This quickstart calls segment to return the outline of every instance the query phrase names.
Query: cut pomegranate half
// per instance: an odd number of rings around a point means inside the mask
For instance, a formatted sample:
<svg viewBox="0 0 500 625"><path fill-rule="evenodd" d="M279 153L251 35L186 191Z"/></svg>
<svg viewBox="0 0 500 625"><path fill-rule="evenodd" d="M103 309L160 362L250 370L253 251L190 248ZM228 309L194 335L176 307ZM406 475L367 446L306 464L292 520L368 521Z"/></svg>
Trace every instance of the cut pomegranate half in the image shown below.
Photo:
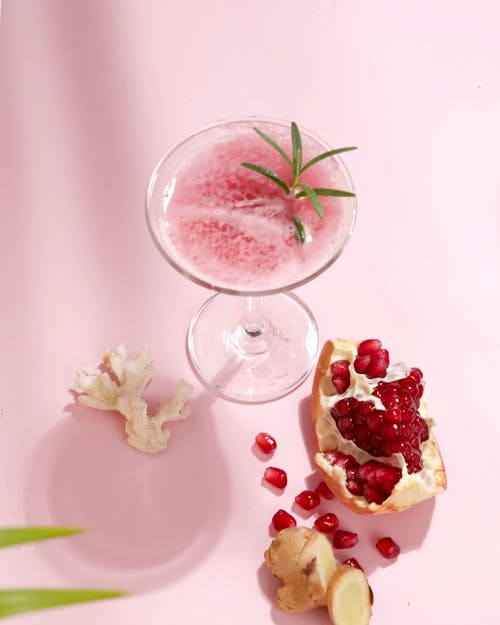
<svg viewBox="0 0 500 625"><path fill-rule="evenodd" d="M446 487L446 474L432 429L433 423L422 400L424 390L422 370L410 368L402 363L391 363L389 353L378 339L368 339L359 343L340 339L325 344L316 369L312 395L312 411L313 429L317 447L315 462L326 485L345 505L358 512L373 513L403 510L418 502L442 492ZM345 389L334 378L345 376L349 372L349 384Z"/></svg>

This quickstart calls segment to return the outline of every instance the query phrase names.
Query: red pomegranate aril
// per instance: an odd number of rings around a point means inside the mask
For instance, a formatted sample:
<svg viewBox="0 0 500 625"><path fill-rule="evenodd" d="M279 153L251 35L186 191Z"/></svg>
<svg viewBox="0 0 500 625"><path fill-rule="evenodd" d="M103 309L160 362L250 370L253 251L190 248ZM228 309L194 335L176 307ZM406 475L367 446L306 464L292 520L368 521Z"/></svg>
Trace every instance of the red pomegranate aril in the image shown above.
<svg viewBox="0 0 500 625"><path fill-rule="evenodd" d="M368 503L382 504L388 496L388 493L374 486L368 486L364 491L364 496Z"/></svg>
<svg viewBox="0 0 500 625"><path fill-rule="evenodd" d="M343 530L336 530L333 537L333 546L338 549L342 549L351 548L355 546L358 542L358 534L356 533Z"/></svg>
<svg viewBox="0 0 500 625"><path fill-rule="evenodd" d="M314 523L314 527L319 531L325 533L333 532L337 529L339 522L338 518L335 514L331 513L325 513L316 519Z"/></svg>
<svg viewBox="0 0 500 625"><path fill-rule="evenodd" d="M376 547L378 550L385 558L390 559L396 558L400 553L400 547L396 544L392 538L388 537L384 537L379 539L376 543Z"/></svg>
<svg viewBox="0 0 500 625"><path fill-rule="evenodd" d="M359 563L356 558L352 557L347 559L342 562L343 565L347 565L360 570L364 572L364 570Z"/></svg>
<svg viewBox="0 0 500 625"><path fill-rule="evenodd" d="M264 432L260 432L262 433L257 434L255 438L256 443L263 453L267 454L271 454L275 450L277 446L276 440L269 434Z"/></svg>
<svg viewBox="0 0 500 625"><path fill-rule="evenodd" d="M364 488L361 482L360 482L356 479L348 479L346 482L346 487L349 492L354 495L359 496L363 495L364 491Z"/></svg>
<svg viewBox="0 0 500 625"><path fill-rule="evenodd" d="M408 377L409 377L418 384L422 381L423 377L423 375L422 371L418 368L414 367L415 368L412 368Z"/></svg>
<svg viewBox="0 0 500 625"><path fill-rule="evenodd" d="M275 530L279 532L284 529L291 527L296 527L297 524L295 518L283 509L279 509L272 518L272 524Z"/></svg>
<svg viewBox="0 0 500 625"><path fill-rule="evenodd" d="M359 414L366 418L375 411L375 407L372 401L363 401L358 405L357 412Z"/></svg>
<svg viewBox="0 0 500 625"><path fill-rule="evenodd" d="M393 408L385 411L384 419L389 422L392 423L397 423L399 424L403 422L402 410L399 408Z"/></svg>
<svg viewBox="0 0 500 625"><path fill-rule="evenodd" d="M330 367L330 371L332 376L349 377L349 364L350 364L348 360L337 360L332 363Z"/></svg>
<svg viewBox="0 0 500 625"><path fill-rule="evenodd" d="M360 374L364 374L369 366L371 360L371 356L367 354L368 355L358 356L356 357L353 363L354 370Z"/></svg>
<svg viewBox="0 0 500 625"><path fill-rule="evenodd" d="M342 394L347 390L350 384L350 379L345 377L337 376L333 376L332 378L332 382L337 392L337 393Z"/></svg>
<svg viewBox="0 0 500 625"><path fill-rule="evenodd" d="M398 439L399 432L399 428L397 424L386 421L381 425L379 432L383 438L384 442L388 442ZM384 445L382 442L382 449Z"/></svg>
<svg viewBox="0 0 500 625"><path fill-rule="evenodd" d="M386 377L387 369L389 362L389 356L387 350L380 349L373 355L365 373L368 378Z"/></svg>
<svg viewBox="0 0 500 625"><path fill-rule="evenodd" d="M368 339L361 342L358 347L358 355L372 354L379 350L382 346L381 340L376 339Z"/></svg>
<svg viewBox="0 0 500 625"><path fill-rule="evenodd" d="M349 417L342 417L338 419L337 424L338 428L342 434L343 433L348 431L352 431L354 427L353 423Z"/></svg>
<svg viewBox="0 0 500 625"><path fill-rule="evenodd" d="M363 443L367 444L368 440L370 434L368 428L364 425L356 425L354 429L354 436L357 443L360 447Z"/></svg>
<svg viewBox="0 0 500 625"><path fill-rule="evenodd" d="M366 424L369 431L375 433L379 432L381 426L383 422L383 411L374 411L366 417Z"/></svg>
<svg viewBox="0 0 500 625"><path fill-rule="evenodd" d="M279 468L273 467L267 467L264 474L264 478L266 482L275 487L279 489L284 489L287 484L287 475L285 471Z"/></svg>
<svg viewBox="0 0 500 625"><path fill-rule="evenodd" d="M350 416L357 406L359 402L354 397L350 397L339 400L332 409L332 415L335 417L346 417Z"/></svg>
<svg viewBox="0 0 500 625"><path fill-rule="evenodd" d="M315 487L315 492L319 494L320 496L321 497L325 499L330 500L334 499L334 495L328 487L326 483L322 481Z"/></svg>
<svg viewBox="0 0 500 625"><path fill-rule="evenodd" d="M308 490L304 490L295 497L295 501L299 506L305 510L311 510L317 507L320 503L320 497L318 493L314 491Z"/></svg>

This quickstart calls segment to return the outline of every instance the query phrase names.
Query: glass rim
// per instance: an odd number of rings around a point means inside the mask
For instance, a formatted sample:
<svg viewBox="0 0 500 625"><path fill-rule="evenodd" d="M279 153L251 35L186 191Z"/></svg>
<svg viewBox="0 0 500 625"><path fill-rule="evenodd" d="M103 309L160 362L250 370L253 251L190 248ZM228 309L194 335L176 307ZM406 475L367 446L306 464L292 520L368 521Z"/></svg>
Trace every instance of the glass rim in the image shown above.
<svg viewBox="0 0 500 625"><path fill-rule="evenodd" d="M205 288L229 295L250 296L260 296L271 295L294 289L304 285L317 277L325 271L337 260L344 250L352 234L356 220L357 212L357 195L348 198L352 203L352 215L348 230L336 253L317 269L303 278L279 287L268 289L235 289L211 283L195 275L183 267L170 256L157 236L151 222L149 211L155 184L161 169L164 164L172 154L189 141L201 134L212 129L232 124L250 122L265 122L289 128L290 122L277 118L256 115L250 116L224 118L199 128L179 141L164 153L158 162L150 177L146 192L145 205L146 220L149 232L156 247L168 263L182 275L196 284ZM349 170L339 155L332 156L339 165L341 172L353 193L355 193L355 188ZM299 130L327 150L333 149L326 141L301 125Z"/></svg>

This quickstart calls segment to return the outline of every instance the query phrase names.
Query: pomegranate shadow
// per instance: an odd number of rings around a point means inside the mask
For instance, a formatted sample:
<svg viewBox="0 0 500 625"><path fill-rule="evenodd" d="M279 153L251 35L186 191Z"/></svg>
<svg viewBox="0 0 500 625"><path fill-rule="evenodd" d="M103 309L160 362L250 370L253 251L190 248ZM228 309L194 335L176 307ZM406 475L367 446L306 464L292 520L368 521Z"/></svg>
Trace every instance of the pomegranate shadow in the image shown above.
<svg viewBox="0 0 500 625"><path fill-rule="evenodd" d="M228 471L218 451L210 409L211 397L203 393L190 401L191 415L183 422L169 424L171 435L166 449L154 455L141 454L126 443L122 416L117 413L93 410L74 403L66 407L70 417L63 420L45 435L35 452L25 491L26 515L31 525L70 525L88 528L84 534L36 546L45 560L72 583L89 586L104 585L128 591L143 591L163 586L187 574L215 548L226 523L230 503ZM167 389L175 385L164 383ZM204 512L200 523L200 510Z"/></svg>

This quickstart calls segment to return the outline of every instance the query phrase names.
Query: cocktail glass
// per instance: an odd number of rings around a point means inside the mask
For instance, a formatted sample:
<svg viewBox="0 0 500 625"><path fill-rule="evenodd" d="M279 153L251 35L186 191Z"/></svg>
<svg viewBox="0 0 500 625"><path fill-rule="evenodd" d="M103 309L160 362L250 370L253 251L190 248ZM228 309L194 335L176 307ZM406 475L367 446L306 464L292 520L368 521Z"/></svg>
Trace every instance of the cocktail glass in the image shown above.
<svg viewBox="0 0 500 625"><path fill-rule="evenodd" d="M317 277L339 257L352 232L356 213L355 197L323 197L324 219L319 217L309 198L288 195L273 181L240 165L249 161L264 166L277 173L290 184L291 172L288 162L253 130L257 128L269 136L291 155L290 124L282 121L256 117L226 120L201 129L184 140L164 155L152 174L147 191L146 206L147 223L154 242L163 256L177 271L197 284L217 292L193 316L187 334L187 350L191 365L200 380L216 394L232 401L251 404L270 401L290 393L306 379L315 361L320 343L314 316L304 302L291 290ZM341 158L332 156L305 170L300 180L312 187L333 188L354 192L351 178ZM331 149L323 140L301 128L303 162ZM305 226L305 240L301 243L296 217ZM331 287L325 284L324 290L327 298Z"/></svg>

